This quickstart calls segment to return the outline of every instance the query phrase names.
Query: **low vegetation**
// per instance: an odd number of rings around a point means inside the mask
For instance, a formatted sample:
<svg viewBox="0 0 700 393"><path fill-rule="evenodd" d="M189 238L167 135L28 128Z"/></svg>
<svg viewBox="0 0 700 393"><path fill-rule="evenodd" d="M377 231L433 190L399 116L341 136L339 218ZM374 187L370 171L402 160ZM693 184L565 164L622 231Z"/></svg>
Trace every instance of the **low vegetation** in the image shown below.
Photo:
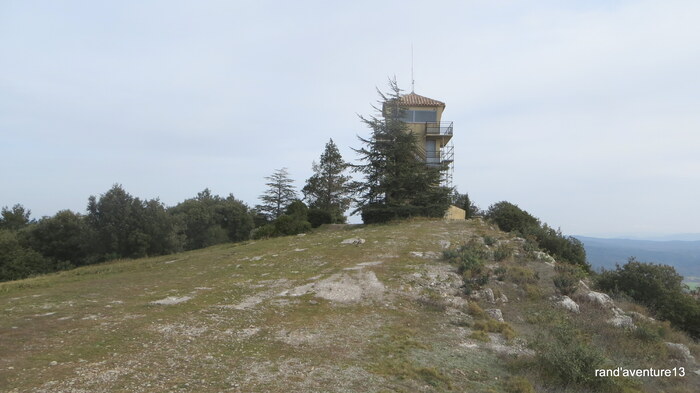
<svg viewBox="0 0 700 393"><path fill-rule="evenodd" d="M587 271L590 271L590 266L586 260L585 250L582 243L574 237L563 235L560 230L555 230L546 224L542 224L536 217L521 209L517 205L503 201L490 206L485 214L486 218L498 225L502 231L511 232L528 240L557 259L561 261L580 266Z"/></svg>
<svg viewBox="0 0 700 393"><path fill-rule="evenodd" d="M682 283L683 277L678 274L672 266L640 262L631 257L628 262L622 266L618 265L615 270L605 270L596 277L596 286L602 290L628 297L646 306L660 319L667 320L674 326L687 332L696 339L700 339L700 301L688 293L687 289Z"/></svg>
<svg viewBox="0 0 700 393"><path fill-rule="evenodd" d="M697 357L698 345L668 323L647 319L647 308L620 297L615 306L640 315L634 319L636 330L610 325L611 311L581 300L581 287L571 295L580 305L580 313L573 313L554 304L558 291L553 279L562 274L575 274L574 266L529 258L522 241L478 221L412 220L389 225L326 227L302 237L292 236L226 244L154 258L114 261L50 275L0 284L0 307L6 314L0 321L0 383L23 392L86 390L97 393L118 390L215 392L233 390L256 392L308 391L499 392L560 391L573 392L695 392L700 386L700 381L689 377L642 379L592 378L592 367L666 368L675 364L690 368L681 350L667 346L666 342L684 345ZM497 262L493 251L502 243L512 247L513 257ZM448 242L455 245L448 253L453 265L432 257ZM461 285L483 275L489 277L466 295ZM352 296L359 291L354 301L343 301L343 296ZM342 245L346 239L364 239ZM494 239L488 247L485 236Z"/></svg>

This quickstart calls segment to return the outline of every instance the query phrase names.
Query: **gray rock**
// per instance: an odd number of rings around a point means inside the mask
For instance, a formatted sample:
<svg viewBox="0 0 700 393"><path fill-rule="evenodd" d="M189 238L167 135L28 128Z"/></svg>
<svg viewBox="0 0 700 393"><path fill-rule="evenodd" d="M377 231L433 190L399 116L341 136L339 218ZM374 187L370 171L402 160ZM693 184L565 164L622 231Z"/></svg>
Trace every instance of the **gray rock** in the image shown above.
<svg viewBox="0 0 700 393"><path fill-rule="evenodd" d="M695 359L686 345L678 343L665 342L671 353L674 358L682 361L687 362L694 363Z"/></svg>
<svg viewBox="0 0 700 393"><path fill-rule="evenodd" d="M629 315L634 318L632 319L639 320L644 320L651 321L655 321L655 319L650 317L648 317L640 313L632 311L626 313Z"/></svg>
<svg viewBox="0 0 700 393"><path fill-rule="evenodd" d="M486 309L485 312L491 317L496 320L500 322L504 322L504 321L501 309L492 308L494 309Z"/></svg>
<svg viewBox="0 0 700 393"><path fill-rule="evenodd" d="M587 291L590 291L590 287L582 280L580 280L579 283L579 287L582 288Z"/></svg>
<svg viewBox="0 0 700 393"><path fill-rule="evenodd" d="M496 300L503 303L507 303L509 300L505 294L501 293L501 295Z"/></svg>
<svg viewBox="0 0 700 393"><path fill-rule="evenodd" d="M580 311L579 306L577 303L567 296L563 296L560 301L557 302L558 305L570 311L575 313L579 313Z"/></svg>
<svg viewBox="0 0 700 393"><path fill-rule="evenodd" d="M541 251L534 251L533 253L538 261L542 261L547 263L552 264L556 261L553 257L546 253Z"/></svg>
<svg viewBox="0 0 700 393"><path fill-rule="evenodd" d="M491 303L495 303L495 297L492 289L491 288L487 288L481 291L483 296L483 297L487 302Z"/></svg>
<svg viewBox="0 0 700 393"><path fill-rule="evenodd" d="M359 238L350 238L342 241L341 240L341 244L353 244L357 245L366 243L365 242L365 239Z"/></svg>
<svg viewBox="0 0 700 393"><path fill-rule="evenodd" d="M620 328L624 328L635 329L636 327L631 317L624 315L618 315L620 316L615 316L607 321L610 324L616 327Z"/></svg>
<svg viewBox="0 0 700 393"><path fill-rule="evenodd" d="M447 240L440 240L439 242L440 246L444 249L448 249L451 245L451 242Z"/></svg>
<svg viewBox="0 0 700 393"><path fill-rule="evenodd" d="M612 299L606 294L598 292L592 291L585 295L588 301L597 305L604 308L613 307L614 303Z"/></svg>

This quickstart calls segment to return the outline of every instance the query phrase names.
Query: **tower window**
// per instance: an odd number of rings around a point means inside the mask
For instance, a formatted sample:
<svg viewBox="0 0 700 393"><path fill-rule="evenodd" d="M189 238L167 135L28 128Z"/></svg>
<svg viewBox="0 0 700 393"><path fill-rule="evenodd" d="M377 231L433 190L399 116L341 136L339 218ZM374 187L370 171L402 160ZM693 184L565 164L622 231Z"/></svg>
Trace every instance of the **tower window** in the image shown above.
<svg viewBox="0 0 700 393"><path fill-rule="evenodd" d="M437 122L437 111L415 110L406 110L402 119L404 122L411 123Z"/></svg>

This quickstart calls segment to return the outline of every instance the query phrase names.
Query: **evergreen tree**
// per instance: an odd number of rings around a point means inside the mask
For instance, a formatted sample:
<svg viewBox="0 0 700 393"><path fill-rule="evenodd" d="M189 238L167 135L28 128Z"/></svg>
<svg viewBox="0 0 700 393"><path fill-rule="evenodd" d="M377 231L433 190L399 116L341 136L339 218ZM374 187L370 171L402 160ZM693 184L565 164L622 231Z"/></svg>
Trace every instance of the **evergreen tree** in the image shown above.
<svg viewBox="0 0 700 393"><path fill-rule="evenodd" d="M88 254L87 241L89 237L87 225L83 216L68 210L61 210L52 217L44 217L31 227L28 233L27 240L32 249L39 252L46 258L51 259L56 266L79 266L86 263Z"/></svg>
<svg viewBox="0 0 700 393"><path fill-rule="evenodd" d="M465 210L467 219L475 217L480 215L483 213L476 204L472 201L467 193L461 194L455 189L452 195L452 205L453 205L462 209Z"/></svg>
<svg viewBox="0 0 700 393"><path fill-rule="evenodd" d="M350 165L344 161L335 143L331 138L326 145L318 164L315 162L311 165L314 173L307 181L302 191L311 209L317 209L328 213L332 222L336 223L345 221L344 213L349 207L352 200L351 196L352 192L350 188L350 177L345 175L344 172Z"/></svg>
<svg viewBox="0 0 700 393"><path fill-rule="evenodd" d="M365 174L365 182L358 184L358 208L362 213L364 222L379 222L397 218L413 216L442 216L450 203L450 189L440 185L441 174L447 168L443 166L428 166L421 158L421 148L416 137L402 119L404 111L400 104L400 90L395 80L390 80L390 93L386 94L379 92L383 108L379 116L361 117L362 121L373 131L369 139L358 137L365 146L355 150L365 163L354 167L355 171Z"/></svg>
<svg viewBox="0 0 700 393"><path fill-rule="evenodd" d="M170 213L177 219L180 227L181 235L184 239L184 247L188 250L201 248L229 241L241 241L247 239L253 227L253 218L245 204L237 199L231 194L225 199L215 194L214 196L208 188L199 192L195 198L188 199L170 209Z"/></svg>
<svg viewBox="0 0 700 393"><path fill-rule="evenodd" d="M115 184L112 188L98 198L94 196L90 197L88 203L88 214L85 218L89 230L92 235L91 244L91 250L94 257L98 260L103 260L117 258L131 258L163 254L176 251L179 247L178 240L175 235L175 223L161 202L157 200L142 200L127 193L121 185Z"/></svg>
<svg viewBox="0 0 700 393"><path fill-rule="evenodd" d="M262 203L255 208L269 219L274 220L278 218L282 215L289 204L297 198L295 188L292 184L293 180L289 176L287 168L282 168L275 171L271 176L265 177L269 182L265 184L268 188L266 192L259 197Z"/></svg>
<svg viewBox="0 0 700 393"><path fill-rule="evenodd" d="M3 207L0 213L0 229L18 230L33 222L29 219L31 211L26 209L20 204L16 204L9 210L7 206Z"/></svg>

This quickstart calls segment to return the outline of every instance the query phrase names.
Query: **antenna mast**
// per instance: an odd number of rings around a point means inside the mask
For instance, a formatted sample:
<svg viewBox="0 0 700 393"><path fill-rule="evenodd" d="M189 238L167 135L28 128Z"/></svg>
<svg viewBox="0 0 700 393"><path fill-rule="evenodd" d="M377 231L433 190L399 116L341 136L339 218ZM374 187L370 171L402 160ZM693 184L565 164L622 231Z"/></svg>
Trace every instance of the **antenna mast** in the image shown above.
<svg viewBox="0 0 700 393"><path fill-rule="evenodd" d="M411 45L411 75L412 93L414 93L415 86L414 73L414 59L413 42Z"/></svg>

